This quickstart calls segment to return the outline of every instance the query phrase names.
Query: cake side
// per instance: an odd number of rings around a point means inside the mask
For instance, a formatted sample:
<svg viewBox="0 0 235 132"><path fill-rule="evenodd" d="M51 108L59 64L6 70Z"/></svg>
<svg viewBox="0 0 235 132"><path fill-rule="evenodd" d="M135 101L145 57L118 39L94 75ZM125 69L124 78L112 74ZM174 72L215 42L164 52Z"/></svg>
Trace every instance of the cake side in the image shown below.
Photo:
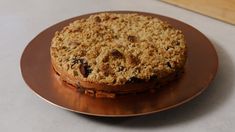
<svg viewBox="0 0 235 132"><path fill-rule="evenodd" d="M151 79L147 81L143 80L135 80L132 82L127 83L123 85L108 85L103 83L99 83L86 81L81 80L65 72L59 67L55 63L55 62L52 57L52 64L53 68L58 75L59 75L61 80L65 82L65 83L73 86L77 88L79 92L81 92L90 95L90 96L113 98L117 95L133 93L138 93L146 91L153 92L158 88L169 83L170 82L180 77L180 76L183 72L183 69L176 70L178 71L164 78L159 79L155 78L151 78Z"/></svg>

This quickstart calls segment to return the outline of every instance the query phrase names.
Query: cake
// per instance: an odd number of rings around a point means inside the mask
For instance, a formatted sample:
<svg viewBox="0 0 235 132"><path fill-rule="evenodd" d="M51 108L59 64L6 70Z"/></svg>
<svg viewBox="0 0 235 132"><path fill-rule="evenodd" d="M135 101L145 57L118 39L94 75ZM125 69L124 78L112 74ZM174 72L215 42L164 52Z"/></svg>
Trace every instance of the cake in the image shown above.
<svg viewBox="0 0 235 132"><path fill-rule="evenodd" d="M60 31L56 32L52 40L50 50L51 60L53 68L63 81L76 87L81 91L92 96L113 98L117 95L121 94L136 93L155 89L169 83L178 77L183 70L187 57L186 53L187 48L184 36L182 32L163 21L158 18L146 15L142 15L137 13L97 13L85 18L76 20L66 26Z"/></svg>

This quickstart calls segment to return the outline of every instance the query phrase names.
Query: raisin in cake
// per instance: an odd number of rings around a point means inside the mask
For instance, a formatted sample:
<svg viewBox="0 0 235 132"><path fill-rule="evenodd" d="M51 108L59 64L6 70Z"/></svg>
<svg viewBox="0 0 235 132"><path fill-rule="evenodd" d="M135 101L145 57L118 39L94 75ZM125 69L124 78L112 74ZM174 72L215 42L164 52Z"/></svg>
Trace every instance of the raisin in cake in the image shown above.
<svg viewBox="0 0 235 132"><path fill-rule="evenodd" d="M91 15L87 18L74 21L60 31L57 31L52 41L50 51L53 68L60 75L61 79L85 91L85 93L99 97L113 97L117 94L128 93L133 93L155 88L168 82L176 78L176 75L182 72L187 57L186 54L186 45L184 36L180 30L174 28L167 23L155 17L142 15L135 13L120 14L118 13L99 13L97 14Z"/></svg>

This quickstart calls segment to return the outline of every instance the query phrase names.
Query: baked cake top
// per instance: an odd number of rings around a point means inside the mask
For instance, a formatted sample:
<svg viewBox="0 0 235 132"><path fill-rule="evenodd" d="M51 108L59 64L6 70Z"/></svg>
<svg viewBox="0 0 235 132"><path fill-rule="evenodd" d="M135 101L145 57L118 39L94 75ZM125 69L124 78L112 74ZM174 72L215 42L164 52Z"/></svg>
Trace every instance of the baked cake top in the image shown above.
<svg viewBox="0 0 235 132"><path fill-rule="evenodd" d="M162 21L157 18L149 16L145 16L134 13L125 14L111 13L100 13L98 14L92 15L85 19L79 19L64 27L62 31L57 31L52 41L51 48L51 56L55 63L62 71L82 80L87 81L112 85L122 85L133 80L139 79L144 80L148 80L152 77L156 77L160 79L168 76L176 72L183 67L186 60L186 46L184 36L181 31L174 28L165 22Z"/></svg>

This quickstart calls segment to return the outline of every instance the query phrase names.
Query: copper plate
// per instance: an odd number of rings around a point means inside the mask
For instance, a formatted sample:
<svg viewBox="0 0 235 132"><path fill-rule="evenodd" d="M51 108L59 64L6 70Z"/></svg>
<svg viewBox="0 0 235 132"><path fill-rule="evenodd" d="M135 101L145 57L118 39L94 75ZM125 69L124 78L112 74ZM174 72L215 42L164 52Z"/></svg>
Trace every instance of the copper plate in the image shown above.
<svg viewBox="0 0 235 132"><path fill-rule="evenodd" d="M58 106L65 109L84 114L98 116L116 117L127 116L134 116L154 113L178 106L192 99L204 91L212 81L216 73L218 65L218 58L215 50L210 41L200 32L191 26L177 20L167 17L155 14L139 12L134 12L144 15L148 15L159 18L169 23L184 32L188 46L188 59L185 68L185 72L180 79L170 84L154 93L147 92L143 93L119 96L114 99L95 98L80 93L76 91L76 88L69 86L62 82L52 69L50 58L49 49L51 40L55 32L56 31L60 30L74 20L88 17L90 14L80 16L63 21L48 28L35 37L24 50L21 60L21 71L25 81L32 90L47 101ZM112 12L125 13L134 13L130 11L114 11Z"/></svg>

